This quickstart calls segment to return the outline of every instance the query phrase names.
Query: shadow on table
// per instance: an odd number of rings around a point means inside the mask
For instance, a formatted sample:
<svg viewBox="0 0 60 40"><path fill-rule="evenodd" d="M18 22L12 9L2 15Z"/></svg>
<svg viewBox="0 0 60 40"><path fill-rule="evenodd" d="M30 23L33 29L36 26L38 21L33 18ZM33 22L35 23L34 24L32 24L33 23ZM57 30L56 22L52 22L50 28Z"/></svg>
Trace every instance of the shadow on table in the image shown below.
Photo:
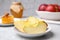
<svg viewBox="0 0 60 40"><path fill-rule="evenodd" d="M18 37L23 38L27 40L44 40L52 38L54 36L53 32L50 31L50 32L45 35L44 35L40 37L29 38L18 35L16 36L20 36Z"/></svg>

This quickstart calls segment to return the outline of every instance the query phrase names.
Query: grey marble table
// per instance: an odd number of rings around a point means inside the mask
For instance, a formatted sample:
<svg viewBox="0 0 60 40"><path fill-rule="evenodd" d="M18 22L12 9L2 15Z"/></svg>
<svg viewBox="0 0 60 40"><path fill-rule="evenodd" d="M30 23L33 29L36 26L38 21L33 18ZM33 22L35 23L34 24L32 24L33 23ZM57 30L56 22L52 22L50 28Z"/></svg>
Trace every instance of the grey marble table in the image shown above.
<svg viewBox="0 0 60 40"><path fill-rule="evenodd" d="M60 25L54 24L49 24L48 24L50 28L51 26L51 31L45 35L41 37L33 38L26 38L22 37L15 32L14 27L15 26L5 27L1 27L0 25L0 40L60 40Z"/></svg>

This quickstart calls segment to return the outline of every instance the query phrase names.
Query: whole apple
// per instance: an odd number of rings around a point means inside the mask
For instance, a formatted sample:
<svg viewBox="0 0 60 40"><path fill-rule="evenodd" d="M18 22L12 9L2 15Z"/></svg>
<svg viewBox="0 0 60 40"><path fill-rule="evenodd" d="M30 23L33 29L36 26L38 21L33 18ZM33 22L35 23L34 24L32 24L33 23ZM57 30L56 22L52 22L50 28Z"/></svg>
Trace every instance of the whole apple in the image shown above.
<svg viewBox="0 0 60 40"><path fill-rule="evenodd" d="M59 5L58 4L54 4L52 5L56 7L55 8L56 12L59 12Z"/></svg>
<svg viewBox="0 0 60 40"><path fill-rule="evenodd" d="M44 11L55 12L60 12L60 6L57 4L41 4L38 9L38 11Z"/></svg>
<svg viewBox="0 0 60 40"><path fill-rule="evenodd" d="M41 4L38 9L38 11L45 11L45 10L47 6L47 4Z"/></svg>
<svg viewBox="0 0 60 40"><path fill-rule="evenodd" d="M54 6L50 4L50 6L49 4L45 10L46 11L52 12L56 12L55 6Z"/></svg>
<svg viewBox="0 0 60 40"><path fill-rule="evenodd" d="M60 6L58 6L59 10L60 13Z"/></svg>

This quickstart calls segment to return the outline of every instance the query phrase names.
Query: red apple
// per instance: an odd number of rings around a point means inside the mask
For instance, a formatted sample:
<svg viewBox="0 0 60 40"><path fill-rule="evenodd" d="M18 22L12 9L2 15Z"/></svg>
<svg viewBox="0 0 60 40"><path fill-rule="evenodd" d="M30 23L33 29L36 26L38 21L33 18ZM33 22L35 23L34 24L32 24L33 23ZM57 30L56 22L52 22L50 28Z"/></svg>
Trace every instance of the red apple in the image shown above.
<svg viewBox="0 0 60 40"><path fill-rule="evenodd" d="M47 6L47 4L41 4L38 9L38 11L45 11L45 10Z"/></svg>
<svg viewBox="0 0 60 40"><path fill-rule="evenodd" d="M45 11L54 12L56 12L55 7L52 5L48 5Z"/></svg>
<svg viewBox="0 0 60 40"><path fill-rule="evenodd" d="M52 4L53 6L58 7L58 4Z"/></svg>
<svg viewBox="0 0 60 40"><path fill-rule="evenodd" d="M56 12L59 12L59 9L58 4L53 4L55 7Z"/></svg>
<svg viewBox="0 0 60 40"><path fill-rule="evenodd" d="M60 6L58 6L59 10L60 13Z"/></svg>

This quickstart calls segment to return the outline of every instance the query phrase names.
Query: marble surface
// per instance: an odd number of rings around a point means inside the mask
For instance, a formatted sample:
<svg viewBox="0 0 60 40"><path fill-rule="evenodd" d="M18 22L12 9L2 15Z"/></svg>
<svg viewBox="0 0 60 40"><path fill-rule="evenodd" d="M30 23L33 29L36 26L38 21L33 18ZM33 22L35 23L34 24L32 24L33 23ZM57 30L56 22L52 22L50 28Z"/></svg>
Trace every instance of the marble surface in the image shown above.
<svg viewBox="0 0 60 40"><path fill-rule="evenodd" d="M50 28L51 27L52 28L50 32L44 36L36 38L31 39L33 38L25 38L20 36L15 32L14 27L15 26L5 27L0 26L0 40L60 40L60 25L56 24L48 24ZM10 8L11 3L14 1L19 1L20 2L21 1L25 8L24 13L23 15L26 16L35 16L36 15L35 11L37 8L39 4L44 3L55 3L60 4L60 0L52 0L54 1L50 0L31 0L33 1L29 0L0 0L0 15L1 17L4 13L5 12L10 12L9 8Z"/></svg>
<svg viewBox="0 0 60 40"><path fill-rule="evenodd" d="M40 37L34 38L28 38L22 37L16 33L15 29L14 31L14 26L6 27L1 27L0 25L0 40L59 40L60 38L60 25L53 24L49 24L48 24L50 28L51 26L51 31L45 35Z"/></svg>

